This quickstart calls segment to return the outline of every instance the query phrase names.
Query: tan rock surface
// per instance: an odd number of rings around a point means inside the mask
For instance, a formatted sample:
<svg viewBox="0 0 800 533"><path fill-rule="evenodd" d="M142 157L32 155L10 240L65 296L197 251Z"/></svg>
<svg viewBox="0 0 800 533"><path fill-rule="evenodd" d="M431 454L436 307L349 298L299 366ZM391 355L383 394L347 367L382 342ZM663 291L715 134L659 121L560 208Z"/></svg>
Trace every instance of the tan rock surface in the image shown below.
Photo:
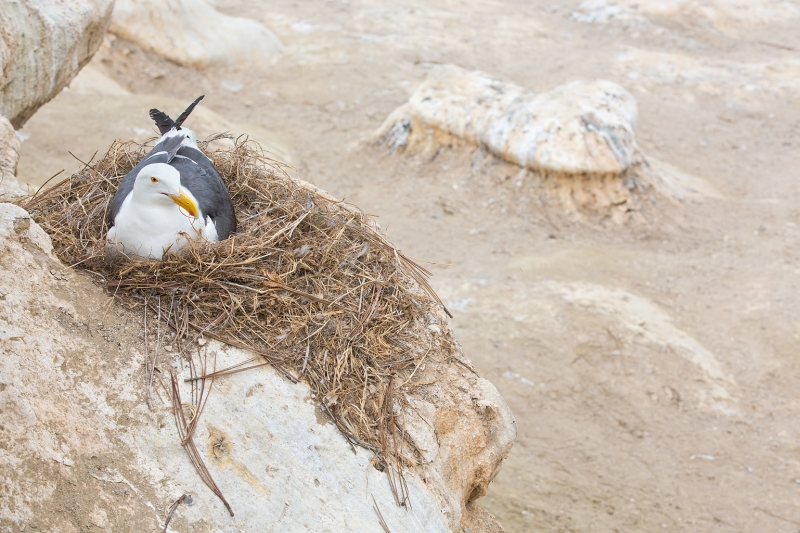
<svg viewBox="0 0 800 533"><path fill-rule="evenodd" d="M0 116L0 198L10 199L23 193L15 177L19 156L20 142L16 135L14 128L5 117Z"/></svg>
<svg viewBox="0 0 800 533"><path fill-rule="evenodd" d="M280 53L282 47L278 38L269 30L255 20L229 16L219 12L203 0L119 0L116 4L110 31L119 37L136 43L144 49L154 52L179 64L201 68L212 66L236 69L270 64Z"/></svg>
<svg viewBox="0 0 800 533"><path fill-rule="evenodd" d="M734 531L793 531L799 521L797 458L800 367L800 290L800 228L799 71L800 34L794 17L743 17L730 33L687 10L648 16L645 24L621 20L586 25L571 16L581 1L528 0L449 2L366 0L359 2L273 2L265 0L214 0L217 10L258 20L276 32L287 47L281 60L267 70L228 74L243 87L233 94L213 71L194 71L121 46L110 73L127 90L191 101L201 87L210 108L235 122L251 122L279 132L290 146L301 176L377 215L399 247L412 256L435 261L433 284L452 312L456 336L475 366L499 388L519 423L519 439L480 504L497 516L508 533L547 531L613 531L711 533ZM453 63L488 73L538 93L576 79L607 79L625 87L638 101L637 142L652 163L652 156L714 185L725 197L671 206L680 216L665 216L664 203L650 213L647 226L581 225L547 201L534 177L496 159L454 150L424 157L383 157L383 152L350 145L375 130L391 111L406 101L434 63ZM740 412L729 416L699 404L707 377L675 347L639 336L633 317L606 311L600 300L566 301L584 282L643 299L663 311L674 327L710 351L736 386L726 385ZM701 0L696 5L784 10L798 6L796 0ZM617 6L674 5L681 3L617 0ZM22 142L23 155L35 145ZM77 137L74 125L65 135Z"/></svg>
<svg viewBox="0 0 800 533"><path fill-rule="evenodd" d="M0 84L0 115L5 115L17 130L29 119L38 108L56 95L92 57L102 42L103 37L110 20L114 0L77 0L50 2L36 0L6 1L0 13L0 70L2 77Z"/></svg>

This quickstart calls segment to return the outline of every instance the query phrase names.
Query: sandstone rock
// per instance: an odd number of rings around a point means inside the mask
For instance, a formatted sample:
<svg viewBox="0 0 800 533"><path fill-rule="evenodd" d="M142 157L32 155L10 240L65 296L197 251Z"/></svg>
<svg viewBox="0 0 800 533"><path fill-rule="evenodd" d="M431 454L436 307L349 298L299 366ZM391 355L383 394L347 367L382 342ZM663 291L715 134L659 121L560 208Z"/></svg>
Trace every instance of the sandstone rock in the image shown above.
<svg viewBox="0 0 800 533"><path fill-rule="evenodd" d="M651 200L654 191L672 200L720 197L719 192L703 180L689 175L672 166L647 158L638 147L635 135L637 104L632 95L620 85L604 80L579 80L559 86L545 93L538 94L478 71L468 71L453 65L435 66L407 103L393 111L373 137L375 143L392 151L409 147L431 152L446 146L465 144L479 147L499 158L527 169L546 179L539 184L548 191L549 196L579 218L589 211L619 223L643 219L639 214L642 202Z"/></svg>
<svg viewBox="0 0 800 533"><path fill-rule="evenodd" d="M224 15L202 0L119 0L116 4L110 31L119 37L136 43L144 49L151 51L179 64L199 68L212 66L238 69L270 64L279 54L282 48L279 40L272 32L256 21L249 19Z"/></svg>
<svg viewBox="0 0 800 533"><path fill-rule="evenodd" d="M24 191L20 188L15 176L19 156L20 146L20 142L16 135L14 128L5 117L0 116L0 198L10 199L24 194Z"/></svg>
<svg viewBox="0 0 800 533"><path fill-rule="evenodd" d="M236 513L232 518L194 471L180 443L169 403L169 369L180 375L184 403L190 400L187 360L161 349L158 356L153 412L148 410L144 399L142 329L135 316L108 302L108 297L88 279L65 268L54 258L47 234L19 207L0 203L0 404L3 414L0 443L15 443L0 447L0 525L14 529L25 525L43 531L81 531L93 527L116 532L162 530L168 507L184 493L192 494L193 505L180 505L170 525L170 531L380 531L378 510L392 532L502 531L497 523L475 504L507 454L517 430L512 415L494 387L467 368L468 363L428 364L414 378L425 384L405 391L411 410L398 414L411 439L425 450L423 465L406 470L411 509L396 506L386 476L371 464L371 454L357 448L354 453L336 428L321 414L305 383L292 384L267 367L217 379L194 435L196 444L214 480ZM246 352L210 342L201 349L220 368L250 358ZM436 315L430 321L444 332L448 326ZM151 325L149 347L154 350L155 327Z"/></svg>
<svg viewBox="0 0 800 533"><path fill-rule="evenodd" d="M440 294L447 300L469 298L471 303L467 311L456 311L459 322L465 329L474 328L476 323L491 322L498 324L522 323L525 330L559 366L578 360L585 352L588 332L594 332L610 341L615 356L628 357L626 372L636 372L636 378L602 385L612 394L627 397L632 410L636 410L648 391L661 390L665 381L681 384L681 396L686 408L728 416L742 414L741 390L730 371L730 364L722 353L717 353L690 329L683 329L676 318L657 303L640 294L608 284L563 280L586 277L588 272L615 272L607 278L622 279L649 253L641 250L623 251L612 246L605 247L594 244L562 249L549 253L540 250L516 258L507 265L522 277L502 289L499 283L468 285L452 280L440 285ZM521 366L513 368L498 360L498 368L505 370L503 377L525 387L541 387L549 381L538 368ZM496 305L498 293L504 304ZM658 366L658 372L643 371Z"/></svg>
<svg viewBox="0 0 800 533"><path fill-rule="evenodd" d="M623 87L607 81L576 81L538 95L521 87L493 78L482 72L465 70L453 65L435 67L411 97L408 103L395 111L379 129L378 136L393 148L406 145L410 142L410 136L423 137L443 132L483 147L502 159L544 173L567 174L620 175L642 160L634 136L637 113L636 101Z"/></svg>
<svg viewBox="0 0 800 533"><path fill-rule="evenodd" d="M624 7L619 5L615 2L610 3L605 0L585 0L572 12L571 18L579 22L586 23L597 23L604 24L612 20L623 20L627 21L635 18L635 14Z"/></svg>
<svg viewBox="0 0 800 533"><path fill-rule="evenodd" d="M4 2L0 15L0 70L3 76L0 85L0 115L5 115L14 127L19 129L38 108L56 95L90 59L102 42L103 36L110 21L113 0L77 0L53 2L38 0L15 0Z"/></svg>
<svg viewBox="0 0 800 533"><path fill-rule="evenodd" d="M583 0L573 12L571 17L579 22L604 24L614 21L639 24L657 23L662 19L671 19L682 18L695 24L699 20L718 31L731 35L744 35L753 24L784 23L800 17L800 6L795 2L786 2L767 0L672 0L668 2L661 0L641 0L634 3L611 0Z"/></svg>

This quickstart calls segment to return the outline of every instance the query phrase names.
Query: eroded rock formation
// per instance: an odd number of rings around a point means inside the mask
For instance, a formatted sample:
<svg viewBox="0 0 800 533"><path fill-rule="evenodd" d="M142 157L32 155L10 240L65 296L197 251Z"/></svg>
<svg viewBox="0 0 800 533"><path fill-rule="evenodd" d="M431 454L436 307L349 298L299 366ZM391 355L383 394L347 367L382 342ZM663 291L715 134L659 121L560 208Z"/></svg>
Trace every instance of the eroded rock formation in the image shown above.
<svg viewBox="0 0 800 533"><path fill-rule="evenodd" d="M443 147L463 145L481 148L499 158L528 170L543 179L543 187L571 212L595 211L618 222L625 222L637 216L642 200L651 200L653 190L672 199L716 194L707 184L668 165L646 158L636 142L635 130L638 111L636 100L621 86L606 80L578 80L539 94L479 71L469 71L453 65L435 66L407 102L393 111L374 135L375 142L391 152L408 149L431 153Z"/></svg>
<svg viewBox="0 0 800 533"><path fill-rule="evenodd" d="M495 155L508 161L533 170L562 174L621 174L641 161L634 135L637 112L636 101L623 87L607 81L576 81L538 95L521 87L493 78L482 72L465 70L452 65L436 66L405 105L397 109L378 132L391 147L401 147L440 133L449 134L486 148Z"/></svg>
<svg viewBox="0 0 800 533"><path fill-rule="evenodd" d="M255 20L228 16L219 12L203 0L117 0L110 31L119 37L134 42L146 50L152 51L178 64L200 68L212 66L231 68L244 68L270 64L282 50L280 40L269 30Z"/></svg>

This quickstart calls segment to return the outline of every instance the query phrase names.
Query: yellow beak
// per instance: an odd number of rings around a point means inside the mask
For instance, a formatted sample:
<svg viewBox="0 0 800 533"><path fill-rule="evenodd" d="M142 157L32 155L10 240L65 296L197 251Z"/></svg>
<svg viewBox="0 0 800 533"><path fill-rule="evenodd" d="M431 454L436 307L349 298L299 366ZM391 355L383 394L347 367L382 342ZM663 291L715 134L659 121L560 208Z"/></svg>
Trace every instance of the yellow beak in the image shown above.
<svg viewBox="0 0 800 533"><path fill-rule="evenodd" d="M176 204L185 210L189 215L193 217L197 217L199 210L195 202L182 190L181 190L179 195L168 195L174 202Z"/></svg>

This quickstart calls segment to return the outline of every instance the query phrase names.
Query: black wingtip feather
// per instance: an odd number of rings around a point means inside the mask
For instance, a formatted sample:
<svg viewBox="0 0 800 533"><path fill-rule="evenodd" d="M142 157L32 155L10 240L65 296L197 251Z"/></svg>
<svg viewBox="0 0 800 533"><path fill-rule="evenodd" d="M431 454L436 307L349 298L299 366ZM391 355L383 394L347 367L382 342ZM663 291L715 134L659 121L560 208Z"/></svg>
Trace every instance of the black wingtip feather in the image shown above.
<svg viewBox="0 0 800 533"><path fill-rule="evenodd" d="M200 95L194 102L192 102L189 106L184 112L180 114L178 118L175 121L174 126L176 129L180 129L183 123L188 117L194 109L199 102L204 98L204 95Z"/></svg>
<svg viewBox="0 0 800 533"><path fill-rule="evenodd" d="M155 123L159 130L162 135L168 132L174 127L175 123L167 114L157 109L154 108L150 110L149 115Z"/></svg>

